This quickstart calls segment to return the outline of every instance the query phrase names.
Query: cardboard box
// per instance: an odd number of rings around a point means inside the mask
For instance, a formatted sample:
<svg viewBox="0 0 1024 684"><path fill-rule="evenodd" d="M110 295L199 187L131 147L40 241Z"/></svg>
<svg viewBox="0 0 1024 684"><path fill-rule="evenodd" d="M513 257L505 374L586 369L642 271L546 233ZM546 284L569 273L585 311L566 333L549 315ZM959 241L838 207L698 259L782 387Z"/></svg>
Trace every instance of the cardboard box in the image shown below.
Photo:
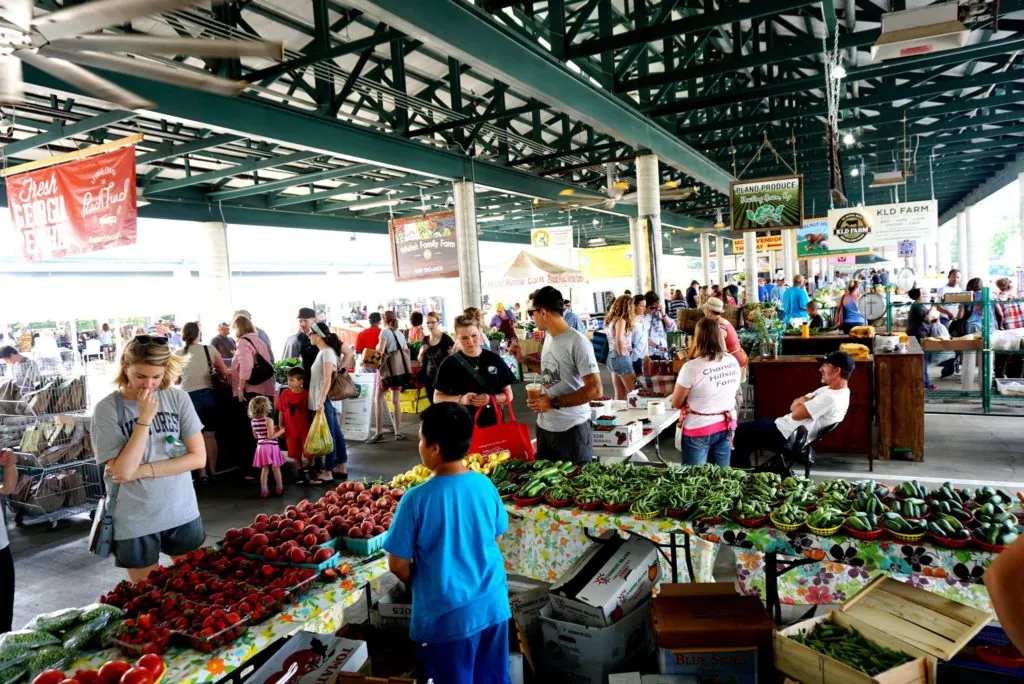
<svg viewBox="0 0 1024 684"><path fill-rule="evenodd" d="M299 676L288 681L297 684L309 684L334 681L336 673L343 672L369 674L368 648L365 642L305 631L300 631L294 635L265 663L246 680L246 684L261 684L268 681L276 681L276 676L288 671L292 664L299 666Z"/></svg>
<svg viewBox="0 0 1024 684"><path fill-rule="evenodd" d="M968 338L938 339L925 338L921 342L922 351L959 351L982 350L984 342L981 338L972 339Z"/></svg>
<svg viewBox="0 0 1024 684"><path fill-rule="evenodd" d="M564 684L605 684L611 672L625 668L635 659L643 659L650 655L652 647L649 617L649 600L610 627L590 627L563 621L552 617L552 605L546 606L540 616L544 645L545 674L540 681Z"/></svg>
<svg viewBox="0 0 1024 684"><path fill-rule="evenodd" d="M656 396L652 395L648 396L643 396L639 395L639 390L635 390L627 394L627 403L630 408L641 409L646 409L648 403L653 400L667 403L668 397L666 396Z"/></svg>
<svg viewBox="0 0 1024 684"><path fill-rule="evenodd" d="M641 440L643 436L643 427L641 423L635 421L625 425L612 425L610 430L593 429L593 445L596 447L608 447L621 448L629 446Z"/></svg>
<svg viewBox="0 0 1024 684"><path fill-rule="evenodd" d="M370 621L373 626L386 631L407 636L411 627L412 609L412 596L401 583L397 583L388 591L380 594L372 606L370 612Z"/></svg>
<svg viewBox="0 0 1024 684"><path fill-rule="evenodd" d="M642 675L637 672L627 673L613 674L609 676L608 684L702 684L696 677L685 675L662 675L658 674L648 675Z"/></svg>
<svg viewBox="0 0 1024 684"><path fill-rule="evenodd" d="M667 675L691 676L696 681L728 681L737 684L758 684L758 661L759 651L757 647L710 649L705 647L692 649L680 649L658 648L658 671Z"/></svg>
<svg viewBox="0 0 1024 684"><path fill-rule="evenodd" d="M415 679L404 677L378 677L354 674L340 673L330 684L417 684Z"/></svg>
<svg viewBox="0 0 1024 684"><path fill-rule="evenodd" d="M715 659L710 653L741 650L757 650L757 678L740 680L770 682L774 672L772 653L774 625L760 600L755 597L738 595L732 582L697 584L663 584L652 603L652 621L656 646L659 650L659 669L673 667L669 672L662 670L662 674L692 674L703 658L701 654L709 655L713 666ZM720 659L720 665L735 668L737 658L734 652L728 659ZM690 671L681 671L685 667Z"/></svg>
<svg viewBox="0 0 1024 684"><path fill-rule="evenodd" d="M655 545L645 539L634 537L624 539L614 534L607 541L593 544L554 585L550 592L551 606L555 617L586 626L604 627L623 619L649 598L660 574L659 554Z"/></svg>
<svg viewBox="0 0 1024 684"><path fill-rule="evenodd" d="M881 575L836 610L826 615L799 623L775 634L775 656L777 670L806 684L824 684L838 681L856 684L923 684L936 681L937 659L950 660L992 619L988 613ZM791 635L808 631L825 620L856 630L869 640L912 656L916 659L872 678L792 640Z"/></svg>
<svg viewBox="0 0 1024 684"><path fill-rule="evenodd" d="M509 603L513 621L510 631L515 631L515 641L512 645L513 649L521 652L529 668L536 673L538 668L537 657L543 650L543 641L539 617L541 609L548 604L549 599L550 583L517 575L509 575L507 579L509 595Z"/></svg>

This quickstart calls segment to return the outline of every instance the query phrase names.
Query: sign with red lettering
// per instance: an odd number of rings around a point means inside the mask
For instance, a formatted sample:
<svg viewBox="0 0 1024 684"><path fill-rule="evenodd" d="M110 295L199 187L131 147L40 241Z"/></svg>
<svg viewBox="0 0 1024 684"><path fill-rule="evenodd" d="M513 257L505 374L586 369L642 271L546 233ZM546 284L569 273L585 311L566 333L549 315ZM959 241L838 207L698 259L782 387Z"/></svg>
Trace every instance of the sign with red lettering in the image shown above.
<svg viewBox="0 0 1024 684"><path fill-rule="evenodd" d="M450 211L407 218L394 219L389 222L393 262L393 272L396 281L454 277L459 276L459 269L456 242L456 225L454 212Z"/></svg>
<svg viewBox="0 0 1024 684"><path fill-rule="evenodd" d="M135 146L124 148L74 161L12 176L6 179L8 203L12 221L21 243L21 255L24 260L31 261L57 258L136 243L137 228Z"/></svg>

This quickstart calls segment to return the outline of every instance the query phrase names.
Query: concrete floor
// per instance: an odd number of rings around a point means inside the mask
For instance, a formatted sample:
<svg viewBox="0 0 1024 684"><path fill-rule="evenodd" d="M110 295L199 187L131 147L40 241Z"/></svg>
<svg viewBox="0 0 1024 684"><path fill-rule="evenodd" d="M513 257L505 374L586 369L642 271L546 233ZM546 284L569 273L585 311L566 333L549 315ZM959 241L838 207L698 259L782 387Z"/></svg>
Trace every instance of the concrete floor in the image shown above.
<svg viewBox="0 0 1024 684"><path fill-rule="evenodd" d="M923 481L945 481L971 486L990 481L1011 489L1024 489L1024 430L1018 417L951 415L927 415L926 420L926 461L919 463L876 461L874 475L868 473L866 457L822 456L814 474L823 477L873 477L885 481L916 478ZM62 521L52 531L49 526L8 527L17 575L14 622L17 629L37 613L91 602L125 576L110 559L98 559L87 552L85 540L91 522L85 516ZM259 500L256 484L226 477L216 484L198 488L200 509L211 542L220 537L227 528L247 523L256 513L277 511L304 498L317 498L324 488L287 485L283 499ZM414 416L405 416L403 431L411 438L403 443L390 441L374 445L349 443L349 466L352 477L372 479L403 472L419 462L415 437L417 426ZM716 579L732 579L731 553L723 549L716 567ZM660 441L665 460L674 460L673 433L667 430ZM533 425L533 417L520 395L513 404L518 418Z"/></svg>

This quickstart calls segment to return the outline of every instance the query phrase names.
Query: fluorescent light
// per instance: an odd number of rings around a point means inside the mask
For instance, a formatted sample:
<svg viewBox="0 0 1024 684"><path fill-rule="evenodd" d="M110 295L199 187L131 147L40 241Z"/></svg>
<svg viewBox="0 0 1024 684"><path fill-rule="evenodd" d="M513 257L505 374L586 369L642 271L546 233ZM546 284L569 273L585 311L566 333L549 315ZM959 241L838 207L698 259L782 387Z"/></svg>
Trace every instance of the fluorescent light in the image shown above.
<svg viewBox="0 0 1024 684"><path fill-rule="evenodd" d="M672 252L677 254L679 253L683 253L686 249L682 247L676 247L671 250Z"/></svg>
<svg viewBox="0 0 1024 684"><path fill-rule="evenodd" d="M851 171L851 176L855 177L859 176L859 170L857 167L853 167Z"/></svg>
<svg viewBox="0 0 1024 684"><path fill-rule="evenodd" d="M503 215L489 216L476 219L478 223L480 222L497 221L504 220L506 217L502 214Z"/></svg>
<svg viewBox="0 0 1024 684"><path fill-rule="evenodd" d="M846 133L843 137L842 141L845 145L849 146L854 144L855 140L854 136L850 133Z"/></svg>
<svg viewBox="0 0 1024 684"><path fill-rule="evenodd" d="M604 238L592 238L587 241L588 245L593 246L599 246L607 244Z"/></svg>
<svg viewBox="0 0 1024 684"><path fill-rule="evenodd" d="M378 202L373 202L366 204L361 204L353 208L351 206L349 210L357 211L374 208L383 207L390 207L399 204L399 200L382 200Z"/></svg>

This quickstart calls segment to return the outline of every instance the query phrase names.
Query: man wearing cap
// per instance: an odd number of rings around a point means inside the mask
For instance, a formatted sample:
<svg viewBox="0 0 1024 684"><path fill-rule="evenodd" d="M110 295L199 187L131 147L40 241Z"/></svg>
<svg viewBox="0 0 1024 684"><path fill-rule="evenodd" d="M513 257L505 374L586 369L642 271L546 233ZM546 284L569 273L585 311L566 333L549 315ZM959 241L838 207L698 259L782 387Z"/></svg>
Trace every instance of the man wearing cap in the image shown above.
<svg viewBox="0 0 1024 684"><path fill-rule="evenodd" d="M238 310L234 313L234 317L243 316L253 322L253 326L259 339L266 345L270 357L269 359L270 363L274 363L275 360L270 339L266 332L261 328L257 327L253 321L251 313L247 310Z"/></svg>
<svg viewBox="0 0 1024 684"><path fill-rule="evenodd" d="M813 442L823 428L840 422L845 418L850 401L849 379L855 367L853 359L845 352L835 352L823 358L820 370L823 386L794 400L787 415L777 418L761 418L740 423L737 428L734 439L734 449L731 462L732 467L749 467L751 453L759 448L778 454L783 450L787 441L801 424L808 430L808 443Z"/></svg>
<svg viewBox="0 0 1024 684"><path fill-rule="evenodd" d="M227 322L221 322L218 327L218 334L211 340L210 344L219 352L227 367L230 368L230 364L236 350L237 344L229 335L230 327Z"/></svg>
<svg viewBox="0 0 1024 684"><path fill-rule="evenodd" d="M745 368L748 362L748 358L739 341L737 331L730 321L722 317L725 308L722 299L715 297L709 297L703 307L704 315L718 322L722 333L723 345L727 353L735 357L740 367Z"/></svg>
<svg viewBox="0 0 1024 684"><path fill-rule="evenodd" d="M315 361L319 350L311 344L308 335L312 325L316 322L316 311L309 307L301 307L298 312L297 319L299 328L298 332L288 338L284 346L282 359L300 358L302 367L305 372L304 387L309 388L310 369Z"/></svg>
<svg viewBox="0 0 1024 684"><path fill-rule="evenodd" d="M777 270L775 277L775 283L774 287L769 294L769 301L781 303L783 294L789 288L786 286L784 272L781 270Z"/></svg>

